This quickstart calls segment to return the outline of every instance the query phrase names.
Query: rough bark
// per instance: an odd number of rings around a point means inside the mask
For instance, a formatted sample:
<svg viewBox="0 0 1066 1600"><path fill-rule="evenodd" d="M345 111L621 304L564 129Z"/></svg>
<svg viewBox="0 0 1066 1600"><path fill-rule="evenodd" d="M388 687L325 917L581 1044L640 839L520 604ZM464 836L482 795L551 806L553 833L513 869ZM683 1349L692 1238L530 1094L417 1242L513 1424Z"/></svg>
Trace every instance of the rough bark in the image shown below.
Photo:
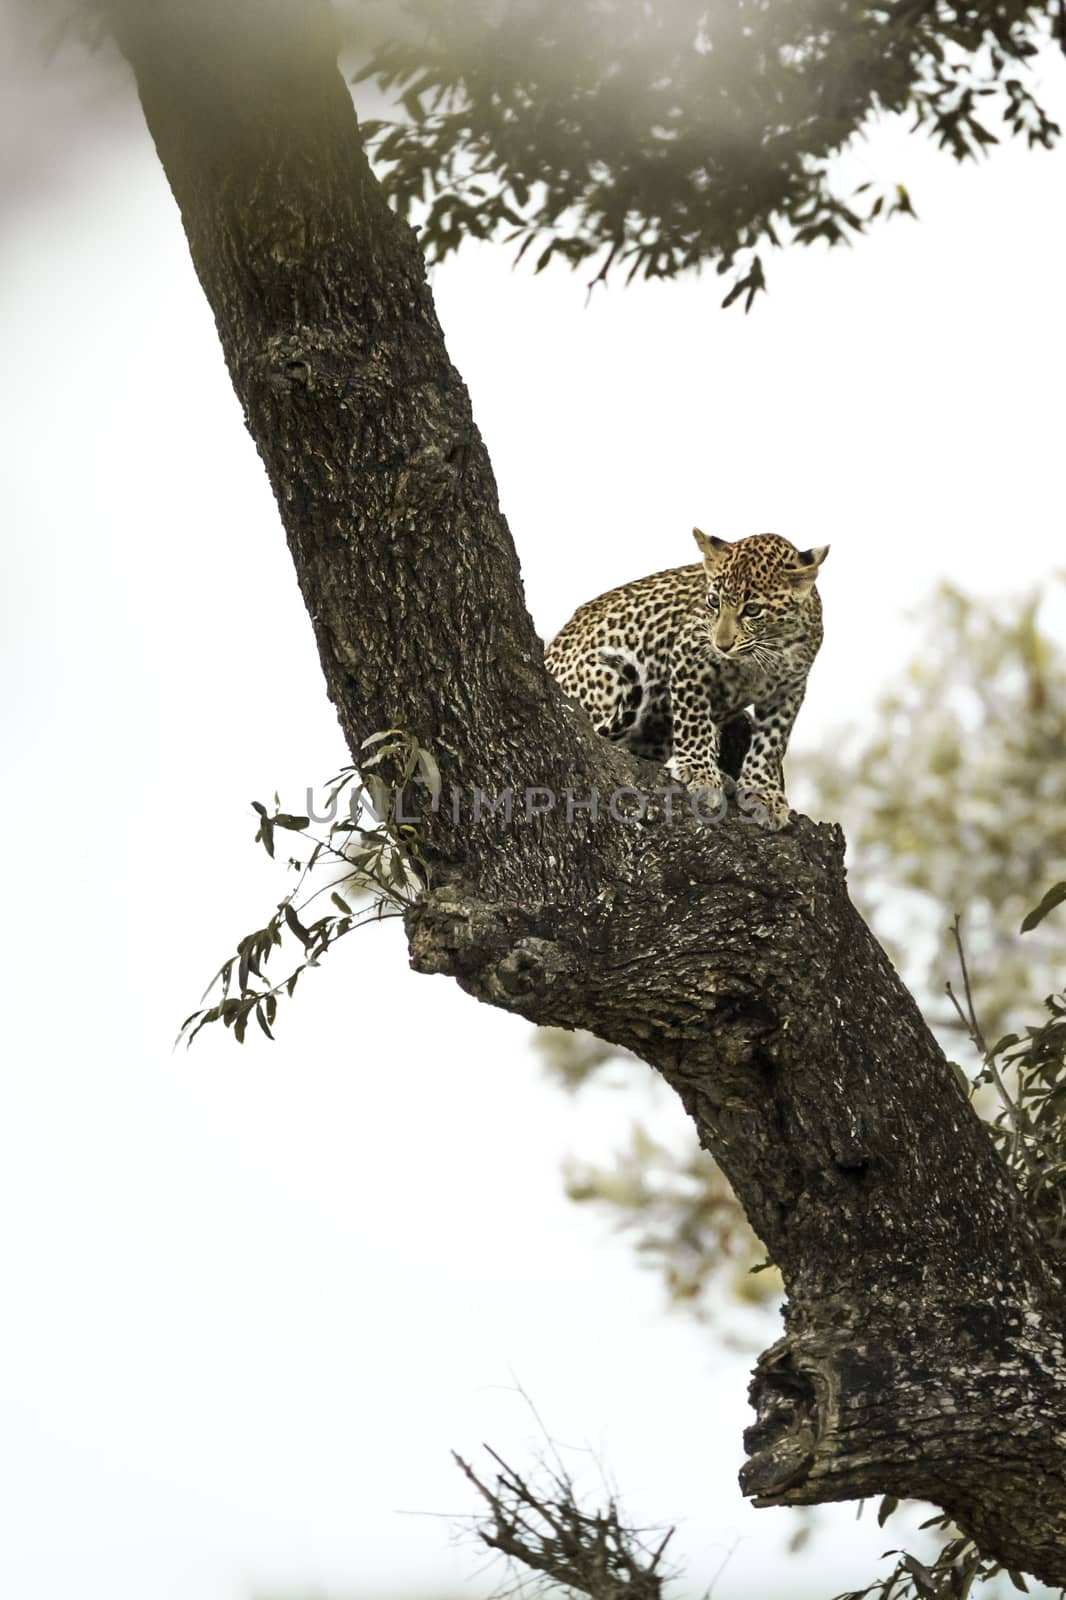
<svg viewBox="0 0 1066 1600"><path fill-rule="evenodd" d="M734 818L712 829L658 802L639 823L617 821L605 802L620 783L651 788L668 780L599 739L546 675L487 455L441 336L414 234L390 213L364 157L325 7L268 0L159 0L113 13L249 426L274 487L332 699L354 757L369 733L399 726L435 752L447 791L553 789L560 804L528 819L453 822L447 807L422 822L434 883L408 921L414 968L454 976L473 997L543 1023L588 1029L643 1056L674 1086L785 1277L786 1336L757 1364L743 1488L760 1503L810 1503L882 1493L935 1500L1003 1562L1066 1584L1066 1363L1062 1292L1019 1195L911 999L847 898L839 830L801 820L783 835L764 834ZM601 814L567 814L565 794L586 798L596 788Z"/></svg>

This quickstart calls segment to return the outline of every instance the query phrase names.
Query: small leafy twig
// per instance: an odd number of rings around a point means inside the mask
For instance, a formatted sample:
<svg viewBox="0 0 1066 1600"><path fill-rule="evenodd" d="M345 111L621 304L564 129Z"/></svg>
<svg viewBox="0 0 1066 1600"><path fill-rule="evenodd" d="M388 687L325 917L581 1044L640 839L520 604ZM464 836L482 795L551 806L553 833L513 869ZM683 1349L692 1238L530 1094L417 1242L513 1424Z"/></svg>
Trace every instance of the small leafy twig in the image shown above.
<svg viewBox="0 0 1066 1600"><path fill-rule="evenodd" d="M961 933L961 914L956 913L952 926L952 933L958 956L963 980L966 1005L965 1015L948 983L946 990L972 1041L982 1056L987 1056L988 1052L986 1041L975 1012L971 983Z"/></svg>
<svg viewBox="0 0 1066 1600"><path fill-rule="evenodd" d="M253 1016L264 1035L272 1040L279 996L292 997L302 971L315 966L340 939L368 922L404 914L429 882L429 870L419 848L416 825L400 821L386 785L375 774L373 803L369 806L374 826L357 826L352 800L362 793L362 775L374 768L390 771L400 792L413 779L426 785L435 801L440 791L440 774L433 756L400 730L387 730L365 739L362 749L374 752L363 759L360 768L346 767L331 780L328 792L329 814L334 814L340 797L349 789L349 817L332 822L324 838L310 831L310 817L282 811L276 793L272 813L259 801L251 802L259 820L255 838L274 859L276 830L294 833L312 847L305 862L290 856L288 866L299 874L295 887L282 899L265 926L243 937L207 987L203 1000L218 986L221 995L215 1004L187 1016L178 1034L189 1045L206 1025L220 1021L242 1043ZM303 958L280 982L268 984L264 969L289 935L301 946ZM310 878L325 865L332 865L338 873L299 899ZM328 893L333 910L310 920L307 909ZM370 902L358 912L351 903L357 896Z"/></svg>
<svg viewBox="0 0 1066 1600"><path fill-rule="evenodd" d="M976 1014L969 972L961 932L961 917L956 913L951 929L959 960L964 989L965 1012L949 981L945 985L945 991L970 1039L981 1056L989 1077L1000 1097L1013 1131L1012 1164L1017 1165L1019 1153L1027 1165L1032 1165L1026 1140L1032 1130L1021 1108L1012 1097L999 1070L994 1051L990 1051Z"/></svg>

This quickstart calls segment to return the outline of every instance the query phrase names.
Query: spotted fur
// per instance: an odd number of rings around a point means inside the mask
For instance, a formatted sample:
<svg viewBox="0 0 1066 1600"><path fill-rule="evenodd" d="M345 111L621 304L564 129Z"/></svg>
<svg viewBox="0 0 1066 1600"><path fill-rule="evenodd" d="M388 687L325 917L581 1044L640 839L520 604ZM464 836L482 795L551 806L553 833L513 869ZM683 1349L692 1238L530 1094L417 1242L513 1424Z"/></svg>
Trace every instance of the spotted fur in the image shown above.
<svg viewBox="0 0 1066 1600"><path fill-rule="evenodd" d="M800 551L780 536L764 532L732 543L693 530L704 561L658 573L619 587L580 607L547 650L547 665L564 690L585 708L598 731L649 760L667 764L680 784L709 791L703 806L720 804L725 780L718 766L722 725L734 714L748 712L752 736L737 785L738 803L771 830L785 826L790 814L783 783L782 762L810 668L822 640L821 603L814 583L829 546Z"/></svg>

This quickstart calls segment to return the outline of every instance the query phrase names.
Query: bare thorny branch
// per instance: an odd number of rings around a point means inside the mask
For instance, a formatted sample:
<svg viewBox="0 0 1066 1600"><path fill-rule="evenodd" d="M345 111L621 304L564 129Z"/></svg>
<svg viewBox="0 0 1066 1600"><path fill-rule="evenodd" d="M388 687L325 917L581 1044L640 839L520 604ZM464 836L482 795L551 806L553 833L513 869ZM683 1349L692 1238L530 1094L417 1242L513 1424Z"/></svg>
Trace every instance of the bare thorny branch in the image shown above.
<svg viewBox="0 0 1066 1600"><path fill-rule="evenodd" d="M591 1600L661 1600L664 1582L673 1574L662 1568L662 1558L674 1530L669 1527L653 1546L645 1541L648 1531L628 1527L613 1496L603 1508L588 1512L579 1507L573 1482L562 1466L546 1469L543 1487L530 1484L492 1449L485 1447L498 1468L494 1485L484 1482L464 1459L455 1453L456 1464L481 1495L489 1514L477 1529L479 1538L490 1549L572 1593L583 1594Z"/></svg>

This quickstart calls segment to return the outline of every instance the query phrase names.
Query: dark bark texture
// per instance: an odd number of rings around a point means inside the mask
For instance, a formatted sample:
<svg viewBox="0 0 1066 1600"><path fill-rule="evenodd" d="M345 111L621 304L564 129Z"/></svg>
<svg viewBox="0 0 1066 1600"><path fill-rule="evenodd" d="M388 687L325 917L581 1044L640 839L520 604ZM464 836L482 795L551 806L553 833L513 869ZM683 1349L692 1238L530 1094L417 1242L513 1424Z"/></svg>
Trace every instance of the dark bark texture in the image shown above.
<svg viewBox="0 0 1066 1600"><path fill-rule="evenodd" d="M471 996L543 1024L585 1028L644 1057L673 1085L786 1279L786 1336L757 1364L743 1488L760 1503L808 1503L880 1494L929 1499L948 1510L988 1553L1054 1583L1066 1583L1066 1365L1062 1292L1020 1197L907 992L847 898L840 831L801 819L783 834L766 834L734 817L713 828L657 801L639 823L615 820L605 800L621 783L649 789L668 781L601 739L549 679L524 601L516 557L466 391L447 355L414 233L388 210L363 153L326 6L267 0L140 0L113 13L247 420L276 494L329 690L354 757L368 734L400 727L435 753L446 790L516 793L514 821L426 812L421 833L434 884L408 919L414 968L453 976ZM525 821L520 795L530 785L554 790L560 804ZM565 806L595 788L603 799L598 817Z"/></svg>

